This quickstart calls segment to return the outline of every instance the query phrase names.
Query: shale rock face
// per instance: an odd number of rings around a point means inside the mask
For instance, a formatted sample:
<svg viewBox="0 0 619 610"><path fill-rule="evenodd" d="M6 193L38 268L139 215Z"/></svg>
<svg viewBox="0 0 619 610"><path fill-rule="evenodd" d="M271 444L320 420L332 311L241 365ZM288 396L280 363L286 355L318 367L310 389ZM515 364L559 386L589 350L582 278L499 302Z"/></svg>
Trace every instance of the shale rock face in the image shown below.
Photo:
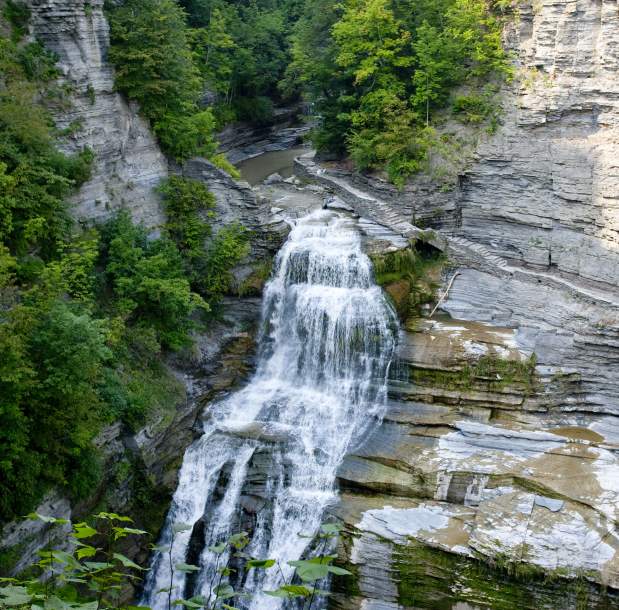
<svg viewBox="0 0 619 610"><path fill-rule="evenodd" d="M546 268L615 287L619 279L619 66L619 12L616 0L543 0L520 3L508 34L508 43L518 54L516 77L513 89L506 93L504 127L477 150L477 160L465 176L459 205L462 219L461 231L469 238L481 241L506 258L541 268Z"/></svg>
<svg viewBox="0 0 619 610"><path fill-rule="evenodd" d="M32 13L31 34L58 55L62 80L69 88L68 107L58 112L55 118L60 129L71 127L74 132L67 140L64 147L67 152L77 152L88 146L95 154L94 169L92 177L73 198L75 218L90 223L106 219L117 209L123 207L129 209L134 219L150 227L158 226L163 219L158 198L152 190L167 174L167 163L146 123L138 114L136 107L127 104L115 90L113 70L106 58L109 45L109 26L103 14L103 0L27 0Z"/></svg>
<svg viewBox="0 0 619 610"><path fill-rule="evenodd" d="M342 557L356 575L355 584L341 582L335 608L457 608L460 602L482 608L570 609L578 607L578 595L587 594L590 608L614 607L619 586L619 545L614 534L619 503L619 448L616 417L571 409L571 400L578 400L580 377L569 370L539 365L520 338L520 328L445 318L416 321L414 330L401 332L398 362L391 374L389 412L369 439L346 458L338 474L344 492L338 511L347 528ZM468 293L484 285L477 271L474 285L457 279ZM610 587L606 593L577 581L581 578ZM445 308L457 307L457 288ZM546 337L550 354L553 339Z"/></svg>

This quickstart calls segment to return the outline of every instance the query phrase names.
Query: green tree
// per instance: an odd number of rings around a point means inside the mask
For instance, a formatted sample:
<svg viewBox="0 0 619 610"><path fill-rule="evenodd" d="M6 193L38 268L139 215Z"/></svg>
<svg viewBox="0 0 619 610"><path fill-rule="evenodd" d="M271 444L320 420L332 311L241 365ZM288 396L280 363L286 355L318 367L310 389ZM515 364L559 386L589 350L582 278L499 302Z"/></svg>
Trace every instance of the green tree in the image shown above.
<svg viewBox="0 0 619 610"><path fill-rule="evenodd" d="M498 81L510 75L507 57L501 45L501 21L487 0L348 0L341 5L328 7L322 2L308 3L292 37L292 60L283 85L299 84L320 114L321 123L312 138L320 153L349 154L359 169L386 170L391 181L402 187L407 177L423 168L430 151L438 146L432 127L449 113L454 89L465 86L469 103L482 98L475 92L486 89L489 82ZM484 112L466 114L484 119L495 116L489 95L483 94Z"/></svg>
<svg viewBox="0 0 619 610"><path fill-rule="evenodd" d="M237 48L237 44L227 30L228 24L224 11L217 7L213 7L208 23L205 27L192 30L191 35L191 44L195 54L195 59L204 80L213 90L227 102L231 93L232 83L232 78L234 71L234 55Z"/></svg>
<svg viewBox="0 0 619 610"><path fill-rule="evenodd" d="M161 344L165 347L175 349L189 344L189 332L194 326L190 316L195 312L208 310L207 305L200 296L191 291L190 283L184 273L180 254L173 242L165 238L150 240L146 231L141 227L133 225L128 213L121 213L107 225L104 231L104 261L106 278L113 291L115 310L129 322L154 329Z"/></svg>
<svg viewBox="0 0 619 610"><path fill-rule="evenodd" d="M109 58L116 68L116 87L131 99L138 101L142 112L150 121L164 149L178 161L182 162L195 155L212 156L217 148L213 137L214 121L210 110L199 111L197 104L201 94L202 85L199 72L194 63L183 10L172 0L130 0L110 10L111 42Z"/></svg>
<svg viewBox="0 0 619 610"><path fill-rule="evenodd" d="M187 265L189 274L193 275L193 266L204 256L206 239L211 235L211 228L204 218L213 218L214 214L215 198L208 190L204 184L198 181L177 176L172 176L158 188L163 195L167 220L165 226L166 231L169 236L176 244Z"/></svg>

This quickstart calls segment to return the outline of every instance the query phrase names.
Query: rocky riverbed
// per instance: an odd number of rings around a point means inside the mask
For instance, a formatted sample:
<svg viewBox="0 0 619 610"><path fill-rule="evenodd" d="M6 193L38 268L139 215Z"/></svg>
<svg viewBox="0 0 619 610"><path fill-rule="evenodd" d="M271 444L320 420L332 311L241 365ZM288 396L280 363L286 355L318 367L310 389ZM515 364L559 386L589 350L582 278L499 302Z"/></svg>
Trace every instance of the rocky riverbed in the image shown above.
<svg viewBox="0 0 619 610"><path fill-rule="evenodd" d="M437 259L435 250L421 280L408 274L377 274L403 317L397 356L391 370L388 412L369 440L346 457L340 469L341 503L333 510L347 525L340 557L356 575L354 584L341 582L333 605L338 608L531 608L608 608L617 603L613 590L619 588L619 541L616 535L619 476L615 378L617 337L617 310L612 293L592 291L588 286L512 266L489 250L440 230L430 237L408 225L395 212L384 217L389 227L361 218L377 234L391 235L379 247L370 240L366 247L379 259L407 249L411 240L428 255L428 237L446 253ZM319 185L273 179L260 190L274 202L278 214L304 213L329 193L338 193L332 203L360 214L387 209L388 203L373 204L377 195L352 186L338 173L332 184L330 171L315 165ZM429 317L429 308L445 293L439 312ZM298 160L306 177L310 159Z"/></svg>

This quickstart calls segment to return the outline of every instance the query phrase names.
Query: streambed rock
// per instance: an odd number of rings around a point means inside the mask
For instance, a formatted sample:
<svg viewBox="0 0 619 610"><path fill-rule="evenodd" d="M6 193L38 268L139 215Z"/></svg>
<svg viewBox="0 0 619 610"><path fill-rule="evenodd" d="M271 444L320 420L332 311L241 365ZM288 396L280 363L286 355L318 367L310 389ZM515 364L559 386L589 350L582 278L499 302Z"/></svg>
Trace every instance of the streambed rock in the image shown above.
<svg viewBox="0 0 619 610"><path fill-rule="evenodd" d="M478 322L473 309L465 309L473 320L441 319L416 321L413 331L401 332L397 365L392 369L388 410L382 422L366 442L345 459L338 474L344 493L338 510L346 525L349 538L342 555L356 573L356 599L338 597L335 608L381 607L384 602L396 608L451 608L463 601L482 608L513 608L515 586L523 589L517 601L524 608L575 608L574 582L581 578L610 589L604 594L594 587L589 592L591 608L603 608L616 597L612 590L619 589L619 543L615 534L619 501L619 447L615 434L603 435L609 416L573 411L575 385L592 384L612 394L613 385L588 375L586 348L565 350L541 333L539 345L512 317L499 316L502 326ZM504 300L520 324L531 305L528 291L484 293L483 274L470 271L457 280L444 308L451 311L464 311L461 301L474 295L485 299L486 312ZM571 326L567 310L575 314L584 305L563 295L561 333L575 339L588 325ZM550 574L564 584L551 587L510 578L501 569L536 581ZM494 593L485 590L478 575L489 568L493 568ZM580 356L578 384L563 382ZM436 580L437 564L448 570ZM545 332L553 336L549 322ZM532 355L542 352L539 362Z"/></svg>

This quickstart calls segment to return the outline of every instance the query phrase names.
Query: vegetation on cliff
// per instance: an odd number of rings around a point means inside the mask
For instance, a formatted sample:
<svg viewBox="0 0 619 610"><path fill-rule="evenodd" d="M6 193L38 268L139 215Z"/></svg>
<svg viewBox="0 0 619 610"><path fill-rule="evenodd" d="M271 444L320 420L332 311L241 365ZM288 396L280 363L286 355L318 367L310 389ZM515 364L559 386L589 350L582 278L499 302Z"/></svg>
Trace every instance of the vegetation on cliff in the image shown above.
<svg viewBox="0 0 619 610"><path fill-rule="evenodd" d="M200 183L175 177L162 186L171 220L157 239L122 213L99 228L81 229L72 222L66 199L88 177L93 155L88 149L72 156L61 153L57 144L62 137L51 121L50 108L63 102L63 90L56 85L55 58L39 44L21 40L29 13L11 2L6 13L14 28L0 37L0 354L0 523L30 510L50 486L61 486L77 498L90 494L100 475L99 460L92 441L104 425L119 419L132 429L143 423L148 410L160 402L178 399L169 389L177 387L161 362L164 353L190 344L190 332L229 285L231 267L247 253L247 235L236 225L211 236L208 210L214 199Z"/></svg>
<svg viewBox="0 0 619 610"><path fill-rule="evenodd" d="M110 60L116 66L116 84L119 90L140 103L141 110L150 121L164 149L180 162L196 155L212 158L217 148L212 133L215 127L234 120L248 120L258 125L271 119L274 104L284 100L278 85L290 60L288 36L298 10L297 3L291 0L236 3L224 0L129 0L119 5L110 4L108 10L111 28ZM215 157L216 162L223 162L222 157ZM296 90L287 97L295 98Z"/></svg>
<svg viewBox="0 0 619 610"><path fill-rule="evenodd" d="M323 119L313 138L317 149L341 156L349 154L360 169L385 169L393 182L401 185L406 178L423 167L431 147L437 144L438 136L433 128L451 113L473 122L480 122L492 114L491 92L487 83L505 78L510 72L506 54L501 45L501 21L493 5L485 0L424 0L412 2L405 0L352 0L340 4L319 0L306 3L304 13L296 26L293 41L293 61L288 70L288 79L301 85Z"/></svg>
<svg viewBox="0 0 619 610"><path fill-rule="evenodd" d="M494 129L498 120L496 85L511 74L508 58L501 43L503 1L489 0L349 0L340 4L329 0L267 0L233 3L228 0L130 0L109 10L112 28L111 59L117 69L117 88L138 101L166 150L180 162L195 154L210 156L215 151L212 129L239 118L258 124L269 122L274 105L303 98L312 104L321 121L312 138L319 151L340 157L349 156L359 169L384 169L391 181L401 186L409 176L426 167L429 151L446 147L435 129L454 117L465 123L485 123L488 130Z"/></svg>

